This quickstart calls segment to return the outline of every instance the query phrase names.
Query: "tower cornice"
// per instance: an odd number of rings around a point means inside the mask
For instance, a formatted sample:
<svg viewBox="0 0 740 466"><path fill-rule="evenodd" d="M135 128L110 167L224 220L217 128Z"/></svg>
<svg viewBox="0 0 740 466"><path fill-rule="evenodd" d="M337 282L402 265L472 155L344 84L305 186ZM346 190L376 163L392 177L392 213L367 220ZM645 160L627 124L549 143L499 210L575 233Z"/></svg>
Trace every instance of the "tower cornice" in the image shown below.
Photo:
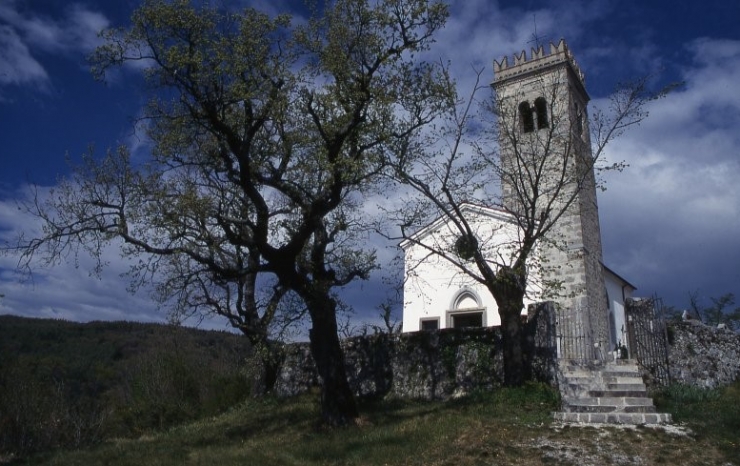
<svg viewBox="0 0 740 466"><path fill-rule="evenodd" d="M519 78L531 74L540 72L546 69L560 65L567 65L579 80L581 85L585 86L585 76L581 70L563 38L556 45L551 42L549 46L550 50L548 55L542 45L536 48L532 48L529 59L524 49L519 55L513 54L513 64L510 65L508 56L503 57L500 61L494 59L493 65L494 77L492 85L495 87L500 83L515 78Z"/></svg>

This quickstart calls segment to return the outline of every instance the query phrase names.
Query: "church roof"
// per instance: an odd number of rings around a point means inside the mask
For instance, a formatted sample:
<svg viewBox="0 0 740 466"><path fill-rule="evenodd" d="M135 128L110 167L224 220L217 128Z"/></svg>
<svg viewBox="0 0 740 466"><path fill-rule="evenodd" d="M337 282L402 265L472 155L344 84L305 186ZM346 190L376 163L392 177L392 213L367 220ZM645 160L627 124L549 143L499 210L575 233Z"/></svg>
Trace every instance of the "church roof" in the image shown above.
<svg viewBox="0 0 740 466"><path fill-rule="evenodd" d="M632 290L636 290L638 288L632 284L620 275L618 274L613 270L604 264L602 262L602 266L604 270L604 271L610 274L615 277L618 281L621 281L624 285L632 288Z"/></svg>
<svg viewBox="0 0 740 466"><path fill-rule="evenodd" d="M496 207L490 207L469 203L464 203L459 206L462 213L474 213L504 222L512 224L516 223L514 216L502 208ZM449 223L450 219L447 215L441 215L431 223L415 232L401 242L399 246L405 250L414 244L437 230L444 225Z"/></svg>

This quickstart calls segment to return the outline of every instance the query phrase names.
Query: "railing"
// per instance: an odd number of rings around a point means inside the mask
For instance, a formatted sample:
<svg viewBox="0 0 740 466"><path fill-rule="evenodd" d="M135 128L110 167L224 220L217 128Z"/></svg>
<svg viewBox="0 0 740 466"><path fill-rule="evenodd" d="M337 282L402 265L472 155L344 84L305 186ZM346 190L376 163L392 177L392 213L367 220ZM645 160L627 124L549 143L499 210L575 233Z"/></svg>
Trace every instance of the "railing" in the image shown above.
<svg viewBox="0 0 740 466"><path fill-rule="evenodd" d="M559 359L568 360L577 363L586 364L590 364L601 359L598 349L594 346L595 341L593 328L592 328L589 314L579 309L557 309L556 330L557 352Z"/></svg>

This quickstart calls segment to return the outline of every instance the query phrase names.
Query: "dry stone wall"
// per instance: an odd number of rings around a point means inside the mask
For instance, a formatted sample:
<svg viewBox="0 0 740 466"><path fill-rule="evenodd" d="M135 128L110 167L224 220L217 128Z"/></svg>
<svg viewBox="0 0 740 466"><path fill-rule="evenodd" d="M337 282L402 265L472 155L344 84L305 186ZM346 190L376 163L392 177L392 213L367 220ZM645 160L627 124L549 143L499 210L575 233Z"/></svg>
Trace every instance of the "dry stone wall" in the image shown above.
<svg viewBox="0 0 740 466"><path fill-rule="evenodd" d="M426 399L445 399L464 394L477 389L490 390L503 384L502 336L499 327L471 329L447 329L399 334L382 334L350 338L343 342L347 374L351 387L359 398L392 397ZM291 396L308 391L320 383L307 343L286 345L282 366L279 371L274 391L278 396ZM527 338L534 350L527 355L534 379L555 385L556 378L555 369L557 365L547 322L544 312L532 317L526 328Z"/></svg>
<svg viewBox="0 0 740 466"><path fill-rule="evenodd" d="M740 379L740 335L731 330L707 326L697 321L688 321L671 324L668 329L668 355L670 376L672 383L680 383L705 388L715 388L730 384Z"/></svg>
<svg viewBox="0 0 740 466"><path fill-rule="evenodd" d="M359 398L378 398L387 396L403 398L432 399L447 399L479 389L490 390L503 385L503 348L500 327L471 329L447 329L399 334L382 334L351 338L343 341L346 368L351 387ZM667 335L667 365L671 376L668 380L649 373L654 367L642 367L646 382L655 389L666 382L686 384L704 388L714 388L730 384L740 379L740 335L730 330L706 326L696 321L671 323L666 333L660 331L655 335ZM527 360L534 379L557 387L558 365L555 348L555 314L551 304L531 306L529 321L525 328L528 351ZM307 343L285 345L274 391L278 396L294 396L318 386L320 381Z"/></svg>

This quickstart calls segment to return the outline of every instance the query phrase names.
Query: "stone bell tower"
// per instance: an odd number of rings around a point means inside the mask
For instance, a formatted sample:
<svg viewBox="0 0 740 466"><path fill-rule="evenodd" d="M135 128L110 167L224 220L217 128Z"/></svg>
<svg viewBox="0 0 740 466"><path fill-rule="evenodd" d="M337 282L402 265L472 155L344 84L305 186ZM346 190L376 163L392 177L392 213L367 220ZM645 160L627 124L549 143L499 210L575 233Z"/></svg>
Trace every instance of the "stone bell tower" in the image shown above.
<svg viewBox="0 0 740 466"><path fill-rule="evenodd" d="M557 45L551 44L547 54L542 46L532 50L529 58L524 51L515 56L511 65L507 56L500 61L494 61L494 79L492 85L496 96L502 179L503 207L517 215L535 207L539 214L550 207L555 214L572 202L548 236L546 243L540 245L543 282L553 281L560 287L556 301L559 305L559 324L572 326L578 336L571 342L562 342L561 357L568 359L604 359L609 328L607 304L602 261L602 251L592 154L586 110L589 97L585 88L583 75L565 42L561 40Z"/></svg>

